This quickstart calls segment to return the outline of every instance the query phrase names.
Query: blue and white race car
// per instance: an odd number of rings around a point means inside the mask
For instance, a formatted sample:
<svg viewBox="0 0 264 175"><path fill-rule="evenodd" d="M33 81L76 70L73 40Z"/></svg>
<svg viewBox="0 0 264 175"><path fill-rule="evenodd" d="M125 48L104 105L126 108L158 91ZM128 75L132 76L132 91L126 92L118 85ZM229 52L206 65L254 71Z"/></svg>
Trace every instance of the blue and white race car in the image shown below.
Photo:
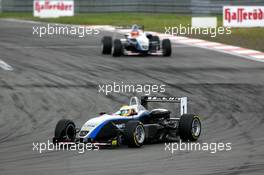
<svg viewBox="0 0 264 175"><path fill-rule="evenodd" d="M102 54L111 54L111 52L114 57L118 57L124 55L154 55L167 56L171 56L171 43L169 39L163 39L161 43L160 40L158 36L153 34L144 32L142 28L144 28L136 25L132 25L131 31L125 34L125 38L119 39L115 39L113 43L112 41L112 37L110 36L104 36L102 39Z"/></svg>
<svg viewBox="0 0 264 175"><path fill-rule="evenodd" d="M90 119L84 123L80 129L77 129L73 121L65 119L60 120L57 124L55 130L55 135L53 139L54 144L61 142L88 143L96 143L97 145L108 146L128 145L130 147L140 147L145 143L172 141L178 141L179 137L184 141L195 141L199 138L201 131L201 123L199 117L193 114L187 114L187 97L175 98L177 97L159 97L145 96L141 98L141 103L137 97L131 97L129 105L121 107L118 111L112 114L101 113L100 116ZM177 116L170 116L170 111L166 109L160 109L147 110L149 102L176 103L180 103L180 114Z"/></svg>

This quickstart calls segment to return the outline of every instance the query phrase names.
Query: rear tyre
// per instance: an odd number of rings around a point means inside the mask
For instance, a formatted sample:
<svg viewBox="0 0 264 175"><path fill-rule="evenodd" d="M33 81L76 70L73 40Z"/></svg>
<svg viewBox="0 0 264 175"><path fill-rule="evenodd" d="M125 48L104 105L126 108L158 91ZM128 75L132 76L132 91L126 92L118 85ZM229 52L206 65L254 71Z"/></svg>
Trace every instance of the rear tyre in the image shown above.
<svg viewBox="0 0 264 175"><path fill-rule="evenodd" d="M76 135L76 128L74 122L70 120L64 119L61 120L57 122L55 129L55 135L53 139L53 143L62 142L66 141L67 142L71 142L75 141Z"/></svg>
<svg viewBox="0 0 264 175"><path fill-rule="evenodd" d="M162 46L163 56L167 56L165 57L171 56L171 43L169 39L165 39L163 40L162 41Z"/></svg>
<svg viewBox="0 0 264 175"><path fill-rule="evenodd" d="M112 50L112 37L108 36L104 36L102 39L102 54L111 54Z"/></svg>
<svg viewBox="0 0 264 175"><path fill-rule="evenodd" d="M145 131L144 127L142 123L138 121L130 121L126 123L126 126L124 132L125 143L129 146L127 147L133 147L137 148L141 147L144 143L145 139Z"/></svg>
<svg viewBox="0 0 264 175"><path fill-rule="evenodd" d="M123 53L123 47L121 42L120 39L115 39L114 41L113 56L116 57L120 57Z"/></svg>
<svg viewBox="0 0 264 175"><path fill-rule="evenodd" d="M182 141L196 141L199 137L201 133L201 122L198 116L191 114L185 114L181 116L179 124L179 134Z"/></svg>

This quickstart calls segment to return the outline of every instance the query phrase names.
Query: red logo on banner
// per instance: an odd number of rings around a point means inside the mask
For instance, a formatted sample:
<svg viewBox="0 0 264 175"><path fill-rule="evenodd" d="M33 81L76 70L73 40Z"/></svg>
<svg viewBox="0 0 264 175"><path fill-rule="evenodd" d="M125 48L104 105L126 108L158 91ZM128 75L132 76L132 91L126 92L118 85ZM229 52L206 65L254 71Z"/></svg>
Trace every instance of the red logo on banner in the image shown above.
<svg viewBox="0 0 264 175"><path fill-rule="evenodd" d="M52 4L51 5L50 0L45 0L44 4L42 4L38 1L35 1L34 7L35 5L35 10L39 12L43 10L54 10L67 11L71 11L73 7L72 5L68 5L63 3L63 1L59 2L55 3L57 4Z"/></svg>
<svg viewBox="0 0 264 175"><path fill-rule="evenodd" d="M240 23L241 23L245 20L264 20L264 15L263 11L259 8L260 9L254 9L254 10L249 12L247 11L243 8L238 8L236 12L230 12L230 8L226 8L224 12L225 18L229 23L232 21L236 21Z"/></svg>

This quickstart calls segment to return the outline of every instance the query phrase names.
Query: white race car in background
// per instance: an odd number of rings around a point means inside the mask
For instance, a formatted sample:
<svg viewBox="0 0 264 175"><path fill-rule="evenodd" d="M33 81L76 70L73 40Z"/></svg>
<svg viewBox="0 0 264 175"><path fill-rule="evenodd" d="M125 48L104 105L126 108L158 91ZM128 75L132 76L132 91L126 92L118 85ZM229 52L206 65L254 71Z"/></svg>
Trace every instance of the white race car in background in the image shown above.
<svg viewBox="0 0 264 175"><path fill-rule="evenodd" d="M124 55L154 55L167 56L171 56L171 43L169 39L163 39L161 43L159 37L150 33L148 33L144 32L142 28L136 25L133 25L130 32L129 32L125 34L125 38L121 39L114 39L114 43L111 36L104 36L102 39L102 54L111 54L115 57L118 57ZM124 29L126 28L121 28Z"/></svg>

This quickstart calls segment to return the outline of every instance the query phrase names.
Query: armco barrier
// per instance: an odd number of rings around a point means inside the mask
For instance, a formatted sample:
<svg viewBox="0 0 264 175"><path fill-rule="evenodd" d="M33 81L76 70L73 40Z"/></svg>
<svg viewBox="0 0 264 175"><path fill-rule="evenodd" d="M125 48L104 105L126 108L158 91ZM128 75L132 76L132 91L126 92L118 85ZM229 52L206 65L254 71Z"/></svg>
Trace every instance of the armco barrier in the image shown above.
<svg viewBox="0 0 264 175"><path fill-rule="evenodd" d="M75 0L75 13L88 13L95 12L93 13L102 12L135 12L158 13L156 12L165 13L175 13L192 14L190 13L199 14L222 14L222 5L264 5L264 0ZM8 12L32 12L33 8L33 0L2 0L2 7L0 6L0 12Z"/></svg>

